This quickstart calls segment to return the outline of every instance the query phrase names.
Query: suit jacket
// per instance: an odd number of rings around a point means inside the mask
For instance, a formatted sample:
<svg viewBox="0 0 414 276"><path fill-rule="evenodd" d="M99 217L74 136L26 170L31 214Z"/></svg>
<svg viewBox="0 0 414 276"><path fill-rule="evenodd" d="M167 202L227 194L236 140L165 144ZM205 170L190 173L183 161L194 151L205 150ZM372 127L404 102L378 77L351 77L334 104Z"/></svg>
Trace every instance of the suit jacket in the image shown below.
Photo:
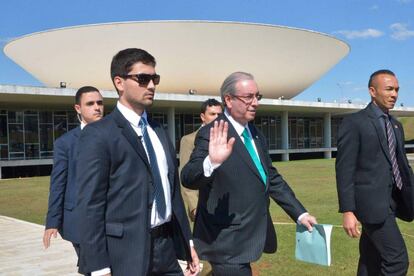
<svg viewBox="0 0 414 276"><path fill-rule="evenodd" d="M402 125L392 116L390 120L394 130L396 141L396 155L403 183L402 191L396 191L395 187L391 161L386 134L373 110L374 106L371 102L365 109L344 118L338 132L338 150L336 160L336 178L340 212L353 211L360 222L373 224L382 223L389 214L392 195L394 189L394 196L396 216L404 220L410 221L414 219L413 190L413 173L407 159L404 144L404 133Z"/></svg>
<svg viewBox="0 0 414 276"><path fill-rule="evenodd" d="M191 154L194 148L194 143L196 135L198 132L198 130L182 137L180 142L180 146L179 159L180 160L179 173L181 173L183 167L189 160ZM183 186L182 185L181 190L184 201L187 205L188 210L188 216L192 222L196 218L194 218L191 212L192 210L196 209L198 201L198 191L189 189Z"/></svg>
<svg viewBox="0 0 414 276"><path fill-rule="evenodd" d="M116 107L113 112L98 122L88 124L81 133L77 169L78 170L79 198L78 203L81 233L79 270L82 274L101 269L105 267L110 267L113 275L146 275L150 259L151 227L150 223L153 193L152 176L151 170L146 153L140 139L129 123ZM150 125L158 136L164 148L168 165L168 176L171 187L172 221L173 238L177 256L182 259L191 259L189 245L191 234L180 191L175 155L175 151L164 129L158 124L149 120Z"/></svg>
<svg viewBox="0 0 414 276"><path fill-rule="evenodd" d="M46 229L57 228L63 238L74 243L79 243L78 217L77 216L75 210L77 199L76 174L76 162L77 146L81 130L80 127L76 127L57 139L54 144L54 163L51 175L48 210L46 220Z"/></svg>
<svg viewBox="0 0 414 276"><path fill-rule="evenodd" d="M251 123L249 126L261 161L267 176L267 182L265 186L260 175L243 142L225 115L221 115L215 120L226 120L229 124L228 136L236 139L231 156L216 169L209 178L204 176L203 163L208 154L209 135L212 124L207 125L199 130L196 140L195 148L189 161L181 173L183 183L186 187L199 190L199 200L194 229L195 246L200 257L209 261L219 263L249 263L260 258L262 252L272 253L276 251L277 244L275 230L269 212L270 196L283 208L294 221L306 210L296 198L292 190L273 166L268 151L264 136Z"/></svg>

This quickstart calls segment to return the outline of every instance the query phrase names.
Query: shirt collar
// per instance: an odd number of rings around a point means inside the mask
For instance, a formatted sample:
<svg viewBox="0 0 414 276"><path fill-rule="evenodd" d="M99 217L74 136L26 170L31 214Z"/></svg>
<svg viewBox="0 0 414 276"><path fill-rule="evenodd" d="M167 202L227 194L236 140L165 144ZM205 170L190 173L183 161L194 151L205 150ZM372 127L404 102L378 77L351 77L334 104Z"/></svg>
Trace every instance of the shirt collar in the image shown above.
<svg viewBox="0 0 414 276"><path fill-rule="evenodd" d="M242 134L245 128L247 128L249 132L250 136L251 134L247 124L244 126L238 122L234 120L230 114L228 112L226 108L224 112L225 115L228 119L232 125L235 129L239 136L242 136Z"/></svg>
<svg viewBox="0 0 414 276"><path fill-rule="evenodd" d="M85 124L82 120L80 126L81 130L84 130L82 129L86 126L86 122Z"/></svg>
<svg viewBox="0 0 414 276"><path fill-rule="evenodd" d="M382 117L388 117L388 114L386 113L373 102L372 103L373 110L377 118Z"/></svg>
<svg viewBox="0 0 414 276"><path fill-rule="evenodd" d="M139 122L141 118L141 116L145 118L146 120L147 118L147 114L145 110L140 117L140 115L139 115L129 108L122 104L118 101L117 103L117 107L118 109L121 113L127 120L129 122L134 126L138 127Z"/></svg>

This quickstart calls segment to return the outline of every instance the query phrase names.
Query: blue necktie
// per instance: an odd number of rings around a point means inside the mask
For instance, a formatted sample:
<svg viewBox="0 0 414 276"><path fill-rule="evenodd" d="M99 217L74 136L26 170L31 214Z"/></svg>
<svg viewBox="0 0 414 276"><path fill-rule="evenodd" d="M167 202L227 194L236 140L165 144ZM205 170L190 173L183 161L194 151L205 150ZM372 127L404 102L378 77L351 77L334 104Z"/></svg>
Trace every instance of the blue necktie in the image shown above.
<svg viewBox="0 0 414 276"><path fill-rule="evenodd" d="M244 143L256 167L257 168L264 183L264 185L266 185L266 181L267 179L266 174L261 163L259 158L255 150L254 151L254 147L247 129L245 128L242 134L242 135L244 139Z"/></svg>
<svg viewBox="0 0 414 276"><path fill-rule="evenodd" d="M148 155L151 169L153 177L154 187L154 195L158 212L161 218L165 218L166 212L166 206L163 187L161 179L159 167L157 161L155 152L150 138L147 129L148 121L142 116L139 122L139 126L141 129Z"/></svg>
<svg viewBox="0 0 414 276"><path fill-rule="evenodd" d="M392 167L395 183L397 187L397 188L401 190L402 186L402 181L399 168L396 157L396 144L392 127L389 117L390 116L386 116L385 118L387 137L389 150L391 158Z"/></svg>

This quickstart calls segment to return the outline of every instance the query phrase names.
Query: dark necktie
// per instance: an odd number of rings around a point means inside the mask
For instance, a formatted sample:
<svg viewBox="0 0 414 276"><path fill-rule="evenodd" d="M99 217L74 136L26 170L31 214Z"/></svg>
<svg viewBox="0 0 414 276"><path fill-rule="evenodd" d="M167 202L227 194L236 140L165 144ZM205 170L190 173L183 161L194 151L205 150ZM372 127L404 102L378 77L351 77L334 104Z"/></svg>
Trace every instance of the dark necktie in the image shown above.
<svg viewBox="0 0 414 276"><path fill-rule="evenodd" d="M385 119L388 144L390 155L391 157L392 167L395 183L397 187L397 188L401 190L402 186L402 181L396 157L396 142L394 136L393 129L390 121L389 116L386 115Z"/></svg>
<svg viewBox="0 0 414 276"><path fill-rule="evenodd" d="M267 177L259 158L256 152L252 143L251 138L249 134L247 129L245 128L242 134L242 135L244 139L244 143L256 167L257 168L264 183L265 186Z"/></svg>
<svg viewBox="0 0 414 276"><path fill-rule="evenodd" d="M164 190L162 184L159 167L157 161L155 152L150 138L147 129L148 121L142 116L139 122L139 127L141 128L144 141L147 151L151 169L153 177L154 187L154 195L158 212L161 218L165 218L166 212L166 206L164 194Z"/></svg>

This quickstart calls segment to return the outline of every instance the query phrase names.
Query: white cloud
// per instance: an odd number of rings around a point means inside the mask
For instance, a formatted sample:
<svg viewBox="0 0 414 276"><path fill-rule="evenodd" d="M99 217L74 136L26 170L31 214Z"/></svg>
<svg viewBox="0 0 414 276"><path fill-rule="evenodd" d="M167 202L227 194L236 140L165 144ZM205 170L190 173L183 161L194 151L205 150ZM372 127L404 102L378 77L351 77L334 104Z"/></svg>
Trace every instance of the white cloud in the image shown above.
<svg viewBox="0 0 414 276"><path fill-rule="evenodd" d="M335 33L343 35L347 38L350 39L354 39L361 38L365 39L370 38L376 38L384 35L384 33L378 30L369 28L370 29L360 30L352 30L354 31L348 30L340 30L335 32Z"/></svg>
<svg viewBox="0 0 414 276"><path fill-rule="evenodd" d="M395 23L389 26L392 31L391 37L396 40L404 40L414 37L414 30L410 30L407 28L407 24L399 23Z"/></svg>
<svg viewBox="0 0 414 276"><path fill-rule="evenodd" d="M398 0L396 1L402 4L407 4L413 1L411 0Z"/></svg>
<svg viewBox="0 0 414 276"><path fill-rule="evenodd" d="M368 9L373 10L379 10L379 6L377 5L373 5Z"/></svg>

